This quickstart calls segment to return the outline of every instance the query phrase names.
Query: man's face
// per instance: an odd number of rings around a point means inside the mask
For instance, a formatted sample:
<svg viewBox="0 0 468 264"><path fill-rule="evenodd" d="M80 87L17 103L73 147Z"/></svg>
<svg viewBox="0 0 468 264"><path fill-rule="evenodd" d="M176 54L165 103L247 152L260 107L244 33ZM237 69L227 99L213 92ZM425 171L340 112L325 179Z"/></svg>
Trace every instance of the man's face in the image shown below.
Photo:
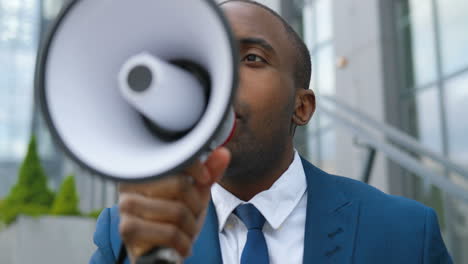
<svg viewBox="0 0 468 264"><path fill-rule="evenodd" d="M284 155L286 146L292 142L293 126L292 117L294 110L295 89L293 76L294 62L294 54L287 38L287 33L279 20L267 11L255 5L239 2L230 2L221 6L229 21L239 44L240 52L239 86L234 105L235 110L238 116L237 123L237 128L234 136L227 146L232 152L232 160L226 176L245 177L251 176L260 170L265 169Z"/></svg>

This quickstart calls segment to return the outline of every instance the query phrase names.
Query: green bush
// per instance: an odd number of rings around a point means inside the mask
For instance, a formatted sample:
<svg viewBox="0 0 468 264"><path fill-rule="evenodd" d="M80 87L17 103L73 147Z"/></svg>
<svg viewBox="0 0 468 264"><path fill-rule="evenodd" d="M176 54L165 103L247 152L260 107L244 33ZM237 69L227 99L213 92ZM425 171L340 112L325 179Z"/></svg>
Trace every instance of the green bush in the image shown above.
<svg viewBox="0 0 468 264"><path fill-rule="evenodd" d="M54 196L53 192L47 187L47 178L38 156L35 137L33 136L30 141L26 156L20 167L18 181L12 188L7 196L3 201L1 205L0 216L0 222L8 224L12 223L18 215L23 214L33 216L37 216L43 214L47 214L52 203Z"/></svg>
<svg viewBox="0 0 468 264"><path fill-rule="evenodd" d="M74 175L70 175L65 178L56 196L51 209L51 214L56 215L80 215L79 208L78 210L79 199L75 184Z"/></svg>
<svg viewBox="0 0 468 264"><path fill-rule="evenodd" d="M24 205L10 206L8 205L3 207L1 212L0 213L0 221L7 225L11 224L12 223L16 220L19 215L26 215L34 217L38 217L42 215L46 214L49 212L49 208L45 206L37 205Z"/></svg>
<svg viewBox="0 0 468 264"><path fill-rule="evenodd" d="M79 203L79 199L75 184L74 177L70 175L64 179L57 195L54 200L54 194L47 186L47 178L41 163L37 152L36 139L32 135L26 156L19 170L19 175L17 183L13 186L8 195L2 200L0 200L0 230L15 221L18 215L22 214L35 217L48 214L59 215L81 215L78 207ZM97 218L103 209L86 214L87 217Z"/></svg>
<svg viewBox="0 0 468 264"><path fill-rule="evenodd" d="M35 137L33 136L29 144L27 154L20 168L19 173L18 181L10 191L9 195L5 198L5 203L11 206L16 206L28 204L29 205L35 205L47 207L51 206L54 196L53 192L47 188L47 178L38 156Z"/></svg>

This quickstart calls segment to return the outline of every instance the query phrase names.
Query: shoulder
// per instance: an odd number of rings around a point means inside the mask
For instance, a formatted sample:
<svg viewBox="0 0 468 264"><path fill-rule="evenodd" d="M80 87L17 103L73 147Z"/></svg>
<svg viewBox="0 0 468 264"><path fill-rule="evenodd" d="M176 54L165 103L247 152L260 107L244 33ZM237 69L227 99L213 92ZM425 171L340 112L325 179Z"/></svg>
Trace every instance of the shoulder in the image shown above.
<svg viewBox="0 0 468 264"><path fill-rule="evenodd" d="M387 194L374 187L362 182L352 179L340 176L332 175L327 175L334 181L338 189L347 197L354 200L359 200L362 209L371 210L376 214L380 212L385 215L390 214L413 216L425 217L428 212L433 210L419 202L404 197Z"/></svg>
<svg viewBox="0 0 468 264"><path fill-rule="evenodd" d="M386 210L394 211L392 210L409 210L424 211L430 208L421 203L404 197L387 194L372 186L362 182L352 179L340 176L332 175L328 174L328 176L336 185L339 190L343 192L346 197L359 200L363 206L373 208L376 206Z"/></svg>
<svg viewBox="0 0 468 264"><path fill-rule="evenodd" d="M410 256L416 252L421 252L420 256L423 263L452 263L451 258L443 241L436 213L432 208L426 206L419 202L403 197L387 194L371 186L361 182L347 178L333 175L329 175L330 179L336 183L338 188L348 197L359 202L359 227L366 227L357 239L358 244L364 244L368 241L373 241L373 245L379 248L399 248L398 252L405 256Z"/></svg>
<svg viewBox="0 0 468 264"><path fill-rule="evenodd" d="M308 181L322 186L335 194L339 193L347 200L359 201L362 210L372 210L377 215L378 212L389 214L416 213L422 215L426 214L426 211L431 209L424 205L416 201L404 197L387 194L374 187L360 181L345 177L329 174L316 167L307 161L303 159L303 165L306 176L314 180Z"/></svg>
<svg viewBox="0 0 468 264"><path fill-rule="evenodd" d="M370 185L353 179L329 174L330 180L333 181L337 188L349 199L359 201L360 207L360 214L365 217L370 218L381 223L387 223L389 226L398 225L400 229L402 225L411 226L417 225L423 227L421 224L425 222L427 218L432 218L435 214L432 208L430 208L419 202L414 200L399 196L387 194Z"/></svg>
<svg viewBox="0 0 468 264"><path fill-rule="evenodd" d="M403 197L387 194L374 187L359 181L344 177L329 174L323 171L304 160L303 161L304 170L308 179L308 184L319 186L321 187L315 190L321 193L319 197L327 200L331 199L350 202L358 204L359 224L366 226L366 230L378 234L389 232L389 235L396 237L407 234L406 232L424 236L427 221L433 222L436 221L434 210L416 201Z"/></svg>
<svg viewBox="0 0 468 264"><path fill-rule="evenodd" d="M308 184L320 186L317 191L322 194L318 197L328 200L339 200L354 204L358 219L356 228L360 231L354 240L360 249L355 252L356 258L380 260L380 255L386 254L388 263L398 263L402 261L399 256L423 263L452 263L451 259L442 239L437 217L434 210L416 201L398 196L387 194L365 183L348 178L329 174L317 168L303 159L304 170L308 179ZM387 254L392 251L399 254ZM385 249L383 252L377 249Z"/></svg>

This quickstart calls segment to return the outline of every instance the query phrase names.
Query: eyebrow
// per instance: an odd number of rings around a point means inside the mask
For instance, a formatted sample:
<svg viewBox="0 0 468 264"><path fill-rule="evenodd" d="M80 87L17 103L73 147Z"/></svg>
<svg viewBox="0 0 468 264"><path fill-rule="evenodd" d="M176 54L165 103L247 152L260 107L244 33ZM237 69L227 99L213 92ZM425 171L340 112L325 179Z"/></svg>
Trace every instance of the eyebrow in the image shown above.
<svg viewBox="0 0 468 264"><path fill-rule="evenodd" d="M268 43L265 39L252 37L247 37L249 38L241 38L238 42L242 45L256 45L260 46L265 49L273 53L277 53L276 52L272 45Z"/></svg>

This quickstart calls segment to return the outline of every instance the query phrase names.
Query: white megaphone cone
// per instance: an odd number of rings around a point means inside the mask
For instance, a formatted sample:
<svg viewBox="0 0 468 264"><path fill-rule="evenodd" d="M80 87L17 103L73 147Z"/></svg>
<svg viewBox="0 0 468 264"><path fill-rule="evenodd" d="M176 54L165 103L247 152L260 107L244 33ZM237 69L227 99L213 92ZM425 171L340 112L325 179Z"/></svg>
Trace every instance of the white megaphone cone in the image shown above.
<svg viewBox="0 0 468 264"><path fill-rule="evenodd" d="M237 45L226 20L214 1L208 0L193 1L179 0L162 1L146 0L117 0L113 1L95 0L74 0L67 5L52 26L50 33L40 50L36 71L36 93L45 119L54 138L70 158L86 169L98 175L121 181L139 181L157 178L180 170L207 151L224 142L232 131L235 117L231 106L238 80L238 66L239 62Z"/></svg>

